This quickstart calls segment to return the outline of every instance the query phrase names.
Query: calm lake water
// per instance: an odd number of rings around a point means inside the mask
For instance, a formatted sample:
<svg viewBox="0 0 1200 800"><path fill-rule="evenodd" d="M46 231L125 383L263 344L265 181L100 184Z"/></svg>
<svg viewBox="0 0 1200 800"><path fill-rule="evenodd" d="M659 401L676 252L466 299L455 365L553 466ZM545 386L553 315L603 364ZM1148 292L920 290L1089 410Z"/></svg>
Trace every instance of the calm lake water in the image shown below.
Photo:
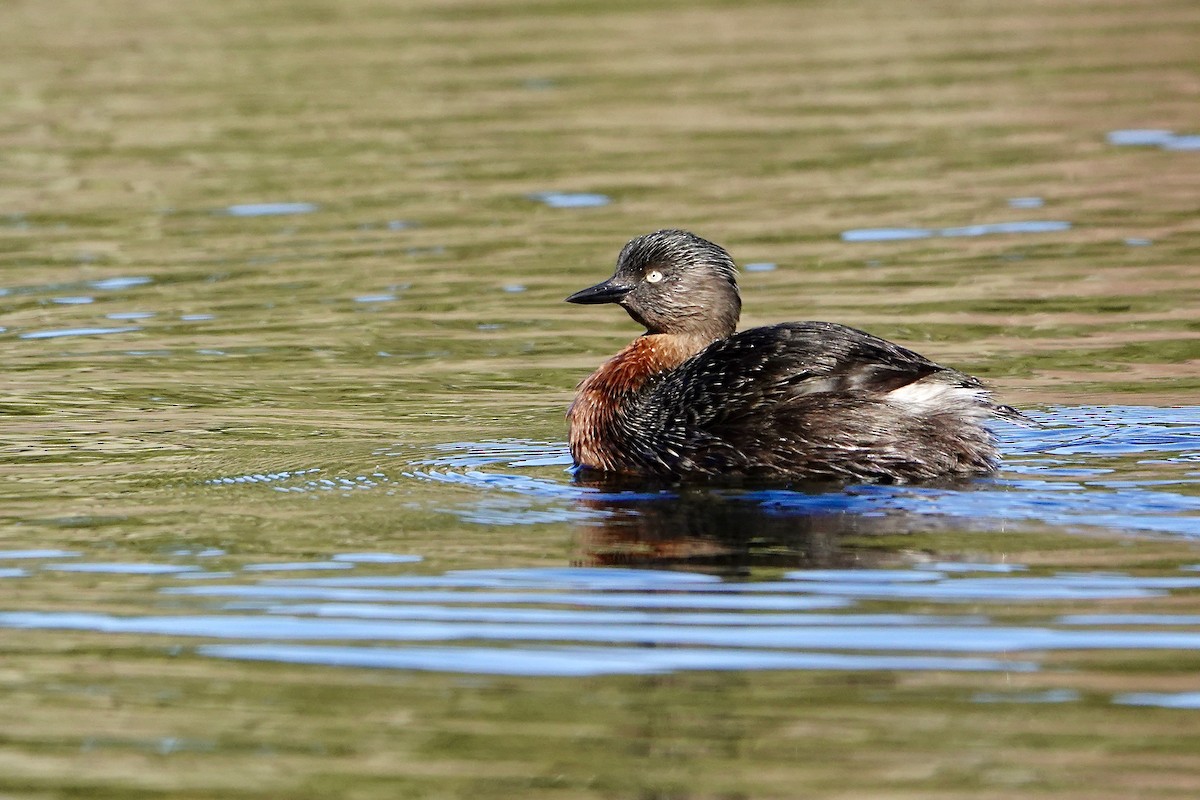
<svg viewBox="0 0 1200 800"><path fill-rule="evenodd" d="M0 29L0 410L0 796L18 798L439 798L1194 798L1200 789L1200 123L1200 19L1193 2L959 3L210 3L202 7L134 0L102 5L68 2L11 6ZM862 327L983 377L1042 427L996 426L1006 459L998 475L955 486L597 485L572 480L563 415L576 381L640 331L617 308L566 306L564 296L605 277L626 239L668 225L724 243L743 267L744 325L821 318Z"/></svg>

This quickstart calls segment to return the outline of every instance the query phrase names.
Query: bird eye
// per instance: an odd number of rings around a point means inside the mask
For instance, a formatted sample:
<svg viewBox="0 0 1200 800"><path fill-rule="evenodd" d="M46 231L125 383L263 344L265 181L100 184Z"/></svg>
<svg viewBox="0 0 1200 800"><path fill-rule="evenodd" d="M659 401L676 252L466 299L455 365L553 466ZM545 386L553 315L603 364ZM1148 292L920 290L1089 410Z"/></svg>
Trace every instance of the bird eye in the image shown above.
<svg viewBox="0 0 1200 800"><path fill-rule="evenodd" d="M652 270L645 275L645 280L650 283L659 283L663 278L663 274L657 270Z"/></svg>

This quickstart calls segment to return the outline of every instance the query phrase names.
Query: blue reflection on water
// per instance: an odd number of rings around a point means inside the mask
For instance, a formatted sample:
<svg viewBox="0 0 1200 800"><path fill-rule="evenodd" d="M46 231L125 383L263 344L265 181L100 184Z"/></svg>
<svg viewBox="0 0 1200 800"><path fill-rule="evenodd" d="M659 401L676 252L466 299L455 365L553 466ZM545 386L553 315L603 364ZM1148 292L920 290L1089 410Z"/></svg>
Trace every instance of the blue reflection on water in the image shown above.
<svg viewBox="0 0 1200 800"><path fill-rule="evenodd" d="M871 228L869 229L851 229L842 232L841 237L843 241L852 242L861 242L890 241L931 238L936 235L936 231L932 229L914 228Z"/></svg>
<svg viewBox="0 0 1200 800"><path fill-rule="evenodd" d="M1142 693L1127 693L1114 696L1112 700L1113 704L1143 706L1156 706L1165 708L1186 709L1200 709L1200 692L1166 693L1158 693L1144 692Z"/></svg>
<svg viewBox="0 0 1200 800"><path fill-rule="evenodd" d="M1057 620L1059 624L1070 625L1105 625L1122 626L1131 625L1180 626L1193 626L1200 627L1200 615L1174 614L1159 614L1113 613L1111 614L1077 614L1060 616Z"/></svg>
<svg viewBox="0 0 1200 800"><path fill-rule="evenodd" d="M100 290L119 290L148 284L153 282L153 278L146 276L120 276L109 278L96 280L88 282L91 287Z"/></svg>
<svg viewBox="0 0 1200 800"><path fill-rule="evenodd" d="M1029 234L1058 232L1068 230L1072 227L1070 222L1050 220L1033 220L980 224L936 229L914 228L878 228L852 229L842 232L841 239L847 242L872 242L906 240L939 237L971 237L998 234Z"/></svg>
<svg viewBox="0 0 1200 800"><path fill-rule="evenodd" d="M928 569L943 572L971 572L1008 573L1024 571L1028 568L1024 565L1011 563L949 562L938 562L930 564L917 566L918 569Z"/></svg>
<svg viewBox="0 0 1200 800"><path fill-rule="evenodd" d="M548 191L533 193L527 196L531 199L540 202L552 208L582 208L606 206L611 203L611 199L607 195L596 193L577 193Z"/></svg>
<svg viewBox="0 0 1200 800"><path fill-rule="evenodd" d="M1109 144L1120 146L1155 146L1165 150L1200 150L1200 135L1188 134L1177 134L1170 130L1158 129L1129 129L1112 131L1107 134Z"/></svg>
<svg viewBox="0 0 1200 800"><path fill-rule="evenodd" d="M242 571L251 572L291 571L326 570L337 570L352 569L354 564L335 561L316 561L312 562L281 562L250 564L244 566Z"/></svg>
<svg viewBox="0 0 1200 800"><path fill-rule="evenodd" d="M1074 702L1081 699L1080 693L1070 689L1052 689L1038 692L1013 692L1009 693L981 692L972 696L972 701L978 703L1061 703Z"/></svg>
<svg viewBox="0 0 1200 800"><path fill-rule="evenodd" d="M167 594L215 597L259 598L273 600L290 599L371 602L474 604L485 602L492 604L529 604L548 603L586 607L770 611L797 611L840 608L849 605L851 601L837 597L807 596L799 592L792 594L770 594L722 592L706 593L679 593L533 592L468 592L327 587L316 585L203 585L164 589ZM1118 592L1117 597L1129 596Z"/></svg>
<svg viewBox="0 0 1200 800"><path fill-rule="evenodd" d="M625 674L657 674L685 670L862 670L1031 671L1036 667L1027 662L975 658L775 652L685 648L660 649L563 647L559 648L510 647L506 648L429 648L339 647L265 644L261 645L209 645L198 648L200 654L224 658L338 666L487 674L573 677Z"/></svg>
<svg viewBox="0 0 1200 800"><path fill-rule="evenodd" d="M1010 198L1008 202L1009 207L1026 209L1031 208L1039 208L1045 205L1044 199L1037 196L1021 196Z"/></svg>
<svg viewBox="0 0 1200 800"><path fill-rule="evenodd" d="M372 603L342 603L336 602L275 604L256 602L232 602L225 605L228 610L254 610L272 614L290 614L321 617L523 623L567 625L621 624L625 625L780 626L810 625L815 626L985 625L990 621L982 615L931 615L888 613L861 614L857 613L799 613L781 612L765 613L746 611L715 612L701 611L667 612L632 610L589 610L546 608L457 606Z"/></svg>
<svg viewBox="0 0 1200 800"><path fill-rule="evenodd" d="M1176 135L1162 145L1163 149L1170 150L1182 150L1193 151L1200 150L1200 135Z"/></svg>
<svg viewBox="0 0 1200 800"><path fill-rule="evenodd" d="M417 563L423 560L423 556L412 554L400 554L384 552L360 552L356 553L340 553L332 556L332 561L342 561L356 563L395 564L404 563Z"/></svg>
<svg viewBox="0 0 1200 800"><path fill-rule="evenodd" d="M1173 131L1161 129L1124 129L1111 131L1106 136L1109 144L1120 146L1159 146L1172 139L1174 135Z"/></svg>
<svg viewBox="0 0 1200 800"><path fill-rule="evenodd" d="M169 564L129 562L101 562L91 563L46 564L43 569L48 570L66 572L114 574L141 574L145 575L168 574L187 572L199 569L197 566Z"/></svg>
<svg viewBox="0 0 1200 800"><path fill-rule="evenodd" d="M740 647L745 648L986 653L1090 649L1138 650L1155 649L1200 650L1200 632L1125 630L1063 630L1036 626L924 625L775 625L765 626L665 625L626 623L560 624L505 621L500 622L409 619L405 620L253 614L122 616L85 612L23 612L0 612L0 626L17 629L84 630L118 634L142 634L242 639L293 640L449 641L468 640L545 641L682 646Z"/></svg>
<svg viewBox="0 0 1200 800"><path fill-rule="evenodd" d="M18 335L18 338L30 340L83 336L89 336L135 332L143 329L137 326L127 326L125 327L85 327L25 332Z"/></svg>
<svg viewBox="0 0 1200 800"><path fill-rule="evenodd" d="M229 205L225 210L226 214L237 217L249 217L287 215L311 213L317 211L319 207L315 204L306 202L267 202Z"/></svg>
<svg viewBox="0 0 1200 800"><path fill-rule="evenodd" d="M58 549L23 549L19 550L15 549L5 550L0 549L0 560L11 559L39 559L70 558L77 557L81 554L76 551L70 551Z"/></svg>
<svg viewBox="0 0 1200 800"><path fill-rule="evenodd" d="M1040 654L1058 651L1167 649L1200 651L1200 630L1163 630L1161 623L1185 621L1150 614L1113 616L1109 620L1066 616L1040 624L1003 625L980 613L921 614L856 611L861 602L899 598L942 603L1035 602L1054 598L1133 599L1200 587L1200 576L1185 574L1140 576L1111 573L1071 573L1048 576L911 569L796 571L779 581L733 582L694 572L564 567L451 571L442 575L372 574L345 577L270 579L225 573L228 583L163 587L172 613L120 615L90 611L0 610L0 629L89 631L103 634L209 638L220 642L196 647L205 656L331 665L493 674L540 675L634 674L693 669L958 670L1033 670ZM23 574L26 580L77 580L71 572L117 570L152 575L195 569L192 565L82 563L41 565L41 573ZM978 702L1065 702L1069 697L1003 695L974 698ZM372 570L403 568L392 562L374 561ZM335 563L359 570L356 562L311 562L308 566ZM193 579L199 573L181 572L178 579Z"/></svg>

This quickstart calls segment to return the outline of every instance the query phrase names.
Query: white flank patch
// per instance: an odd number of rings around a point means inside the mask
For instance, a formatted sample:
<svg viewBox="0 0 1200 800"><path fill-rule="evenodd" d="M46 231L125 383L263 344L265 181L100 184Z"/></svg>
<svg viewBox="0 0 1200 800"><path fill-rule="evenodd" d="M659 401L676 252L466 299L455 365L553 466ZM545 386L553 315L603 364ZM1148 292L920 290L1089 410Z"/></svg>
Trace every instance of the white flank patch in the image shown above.
<svg viewBox="0 0 1200 800"><path fill-rule="evenodd" d="M987 399L986 390L951 385L938 381L920 380L895 389L885 395L888 401L917 410L926 411L935 410L939 408L961 410L978 408L980 412Z"/></svg>

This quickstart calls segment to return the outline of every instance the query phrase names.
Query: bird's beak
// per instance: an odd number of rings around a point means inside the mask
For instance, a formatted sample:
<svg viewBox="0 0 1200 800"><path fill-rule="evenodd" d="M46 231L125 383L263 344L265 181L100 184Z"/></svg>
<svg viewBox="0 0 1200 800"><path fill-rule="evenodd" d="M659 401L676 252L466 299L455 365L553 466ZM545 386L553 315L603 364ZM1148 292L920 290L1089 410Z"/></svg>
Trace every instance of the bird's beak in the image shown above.
<svg viewBox="0 0 1200 800"><path fill-rule="evenodd" d="M581 304L590 304L613 303L618 302L633 290L634 286L625 283L615 276L603 282L577 292L566 298L566 302Z"/></svg>

